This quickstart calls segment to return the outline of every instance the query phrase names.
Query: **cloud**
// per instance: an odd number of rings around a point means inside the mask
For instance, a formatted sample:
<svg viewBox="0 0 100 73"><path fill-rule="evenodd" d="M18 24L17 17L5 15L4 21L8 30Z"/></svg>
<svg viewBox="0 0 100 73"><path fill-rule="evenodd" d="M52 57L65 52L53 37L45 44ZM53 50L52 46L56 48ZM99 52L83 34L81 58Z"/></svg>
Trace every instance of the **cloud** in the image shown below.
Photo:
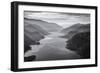
<svg viewBox="0 0 100 73"><path fill-rule="evenodd" d="M88 14L80 14L76 13L78 14L74 13L64 13L50 12L44 12L46 11L42 12L38 11L33 12L25 11L24 13L24 17L32 19L36 19L43 20L48 22L55 23L59 25L64 27L68 27L70 25L78 23L89 23L90 21L90 15Z"/></svg>
<svg viewBox="0 0 100 73"><path fill-rule="evenodd" d="M69 17L69 16L64 14L51 12L39 12L35 13L25 12L25 17L38 19L63 19Z"/></svg>

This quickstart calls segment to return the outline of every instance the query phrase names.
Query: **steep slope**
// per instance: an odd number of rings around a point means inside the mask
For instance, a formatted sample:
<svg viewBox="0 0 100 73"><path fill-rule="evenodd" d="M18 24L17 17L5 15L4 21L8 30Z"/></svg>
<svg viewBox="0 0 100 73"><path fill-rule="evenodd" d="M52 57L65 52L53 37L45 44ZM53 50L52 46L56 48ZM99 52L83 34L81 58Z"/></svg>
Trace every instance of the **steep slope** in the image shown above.
<svg viewBox="0 0 100 73"><path fill-rule="evenodd" d="M50 34L48 32L41 27L36 24L28 22L25 20L24 24L25 26L25 30L32 32L37 31L45 35Z"/></svg>
<svg viewBox="0 0 100 73"><path fill-rule="evenodd" d="M86 25L82 24L74 24L76 25L72 25L71 27L63 29L61 32L62 32L66 35L62 37L66 38L70 38L76 34L82 32L89 32L90 30L90 24L84 24Z"/></svg>
<svg viewBox="0 0 100 73"><path fill-rule="evenodd" d="M24 34L24 52L28 52L26 51L31 50L30 46L28 45L32 44L36 44L36 42L32 40L27 36Z"/></svg>
<svg viewBox="0 0 100 73"><path fill-rule="evenodd" d="M24 52L25 52L29 50L30 50L30 45L32 45L39 44L39 40L43 39L45 35L50 34L45 30L43 29L39 26L35 24L30 23L25 20L24 23L24 49L25 47Z"/></svg>
<svg viewBox="0 0 100 73"><path fill-rule="evenodd" d="M66 33L66 35L69 31L73 31L77 29L81 26L83 26L79 23L77 24L75 24L67 28L65 28L60 32Z"/></svg>
<svg viewBox="0 0 100 73"><path fill-rule="evenodd" d="M47 31L48 32L53 32L61 30L62 27L58 25L55 23L50 23L42 20L32 19L24 18L25 22L26 22L30 24L35 24L39 26L43 29Z"/></svg>
<svg viewBox="0 0 100 73"><path fill-rule="evenodd" d="M82 58L90 58L90 32L80 32L82 33L78 33L72 37L72 38L67 41L67 43L66 48L77 52Z"/></svg>

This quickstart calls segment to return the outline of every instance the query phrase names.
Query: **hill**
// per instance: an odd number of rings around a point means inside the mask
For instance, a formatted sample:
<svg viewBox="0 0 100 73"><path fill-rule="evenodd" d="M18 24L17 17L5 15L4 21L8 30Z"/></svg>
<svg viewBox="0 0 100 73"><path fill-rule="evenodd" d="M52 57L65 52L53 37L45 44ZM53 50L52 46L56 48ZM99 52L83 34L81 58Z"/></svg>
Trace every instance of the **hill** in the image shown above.
<svg viewBox="0 0 100 73"><path fill-rule="evenodd" d="M76 34L82 32L89 32L90 30L90 24L77 24L73 25L69 27L62 30L61 32L65 34L64 36L61 36L65 38L70 38Z"/></svg>
<svg viewBox="0 0 100 73"><path fill-rule="evenodd" d="M76 52L83 58L90 58L90 32L83 32L79 33L75 35L70 39L67 41L67 43L66 48L72 50Z"/></svg>
<svg viewBox="0 0 100 73"><path fill-rule="evenodd" d="M25 18L24 20L26 20L24 21L30 24L34 24L41 27L43 29L47 31L48 32L54 32L58 31L62 29L63 28L55 23L50 23L42 20L32 19Z"/></svg>
<svg viewBox="0 0 100 73"><path fill-rule="evenodd" d="M39 40L43 39L45 35L46 35L50 34L45 30L39 26L35 24L28 22L31 20L24 20L24 48L25 48L24 52L27 52L25 51L30 50L30 45L32 45L39 44Z"/></svg>

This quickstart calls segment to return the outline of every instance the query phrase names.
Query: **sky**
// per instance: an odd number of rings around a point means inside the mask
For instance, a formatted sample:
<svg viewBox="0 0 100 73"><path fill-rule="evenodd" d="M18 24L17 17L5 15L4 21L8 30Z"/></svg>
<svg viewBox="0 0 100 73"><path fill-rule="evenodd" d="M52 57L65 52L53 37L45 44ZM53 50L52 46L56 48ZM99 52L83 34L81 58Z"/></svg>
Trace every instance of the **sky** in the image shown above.
<svg viewBox="0 0 100 73"><path fill-rule="evenodd" d="M74 24L80 23L85 24L90 23L90 14L86 14L74 13L66 13L68 12L64 13L58 12L54 12L40 11L24 11L24 17L26 18L33 19L37 19L42 20L48 22L55 23L63 27L64 28L68 27Z"/></svg>

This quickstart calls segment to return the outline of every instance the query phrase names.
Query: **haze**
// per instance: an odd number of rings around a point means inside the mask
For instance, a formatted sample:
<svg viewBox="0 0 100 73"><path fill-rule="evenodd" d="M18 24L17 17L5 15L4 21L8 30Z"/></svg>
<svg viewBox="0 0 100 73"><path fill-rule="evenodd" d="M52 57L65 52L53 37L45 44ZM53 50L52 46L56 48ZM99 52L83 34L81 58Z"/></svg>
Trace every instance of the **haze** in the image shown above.
<svg viewBox="0 0 100 73"><path fill-rule="evenodd" d="M52 23L55 23L63 27L64 28L71 26L71 25L79 23L86 24L90 23L90 14L86 14L74 13L68 13L54 12L40 11L25 11L24 13L24 17L31 19L37 19Z"/></svg>

